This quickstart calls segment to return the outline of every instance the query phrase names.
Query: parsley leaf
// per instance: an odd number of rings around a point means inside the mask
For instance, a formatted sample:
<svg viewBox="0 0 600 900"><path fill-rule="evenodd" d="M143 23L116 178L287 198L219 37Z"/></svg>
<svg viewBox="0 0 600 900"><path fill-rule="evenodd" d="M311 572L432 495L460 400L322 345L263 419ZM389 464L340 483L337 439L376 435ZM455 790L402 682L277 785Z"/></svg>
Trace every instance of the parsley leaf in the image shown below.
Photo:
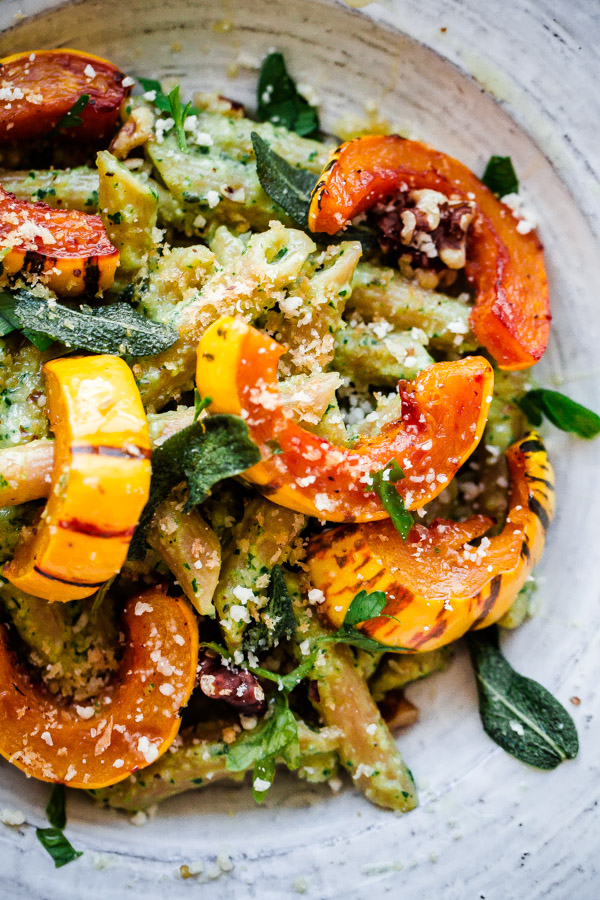
<svg viewBox="0 0 600 900"><path fill-rule="evenodd" d="M52 858L57 869L82 856L82 851L76 851L66 837L61 829L52 827L36 829L36 837Z"/></svg>
<svg viewBox="0 0 600 900"><path fill-rule="evenodd" d="M288 592L281 567L276 565L272 568L268 591L268 603L260 612L261 617L260 621L252 623L245 631L243 642L244 651L262 652L271 649L283 639L289 639L294 633L297 626L292 604L292 600ZM265 617L269 618L273 624L271 629L266 624Z"/></svg>
<svg viewBox="0 0 600 900"><path fill-rule="evenodd" d="M408 536L414 522L412 515L406 509L402 499L394 485L401 479L405 477L403 472L396 460L392 460L381 470L371 473L370 481L365 490L374 491L379 497L383 507L390 516L395 528L405 541Z"/></svg>
<svg viewBox="0 0 600 900"><path fill-rule="evenodd" d="M494 155L490 157L481 180L491 191L501 198L509 194L518 193L519 189L519 182L512 161L511 157L505 157Z"/></svg>
<svg viewBox="0 0 600 900"><path fill-rule="evenodd" d="M386 603L386 594L382 591L375 591L369 594L366 590L361 590L353 599L346 613L344 620L344 624L350 626L354 626L370 619L378 617L384 608Z"/></svg>
<svg viewBox="0 0 600 900"><path fill-rule="evenodd" d="M538 388L529 391L517 402L532 424L537 426L541 425L543 415L558 428L587 439L592 438L600 434L600 417L596 413L581 405L559 392L546 389Z"/></svg>
<svg viewBox="0 0 600 900"><path fill-rule="evenodd" d="M60 784L54 784L46 808L46 815L52 827L36 829L36 837L47 851L54 861L55 867L59 868L78 858L83 855L81 851L76 851L62 832L66 824L66 795L64 785Z"/></svg>
<svg viewBox="0 0 600 900"><path fill-rule="evenodd" d="M257 90L257 116L260 121L269 121L293 131L302 136L313 135L319 128L319 118L317 110L298 92L295 82L288 73L283 56L279 51L269 54L264 60L260 72Z"/></svg>
<svg viewBox="0 0 600 900"><path fill-rule="evenodd" d="M552 769L565 760L576 758L579 747L577 732L572 718L560 703L540 684L515 672L499 650L498 629L494 626L480 631L469 631L466 637L477 682L481 719L485 732L504 750L523 762L541 769Z"/></svg>
<svg viewBox="0 0 600 900"><path fill-rule="evenodd" d="M158 80L143 78L139 77L138 80L145 92L155 92L155 99L152 101L159 110L169 113L171 112L171 105L168 96L164 94L161 84Z"/></svg>
<svg viewBox="0 0 600 900"><path fill-rule="evenodd" d="M282 759L290 770L297 768L300 763L300 752L296 719L290 709L287 695L281 690L270 700L269 711L258 725L253 730L242 733L227 749L226 770L234 772L241 772L253 767L253 789L256 802L261 802L272 783L277 760ZM254 786L258 778L259 784Z"/></svg>
<svg viewBox="0 0 600 900"><path fill-rule="evenodd" d="M212 487L220 480L239 474L261 460L259 449L249 436L248 427L242 419L231 415L215 415L203 420L199 420L175 434L154 450L152 457L152 476L149 499L143 511L129 547L129 559L142 559L145 554L145 533L158 506L169 494L173 487L185 479L189 489L189 496L185 511L205 500Z"/></svg>
<svg viewBox="0 0 600 900"><path fill-rule="evenodd" d="M269 146L255 131L251 135L256 160L257 174L263 190L303 230L308 231L308 217L312 192L318 179L316 175L305 169L293 166L273 150ZM365 250L371 249L378 243L374 230L364 226L349 226L335 235L313 232L309 232L312 238L321 243L328 244L338 243L343 240L359 240Z"/></svg>
<svg viewBox="0 0 600 900"><path fill-rule="evenodd" d="M356 629L355 625L380 617L388 618L398 621L395 617L382 613L386 603L386 594L382 591L375 591L369 594L364 589L354 597L347 610L342 626L332 634L320 638L321 643L335 642L346 643L355 647L372 653L391 652L407 652L408 648L385 644Z"/></svg>
<svg viewBox="0 0 600 900"><path fill-rule="evenodd" d="M90 95L86 94L82 94L75 102L63 117L59 121L50 133L54 133L63 129L73 127L79 127L82 123L81 114L86 108L90 102Z"/></svg>
<svg viewBox="0 0 600 900"><path fill-rule="evenodd" d="M41 349L46 349L49 344L40 345L40 338L60 341L70 348L85 350L95 353L109 353L121 356L150 356L161 352L171 346L178 338L177 332L165 325L153 322L137 312L129 304L117 302L113 305L76 308L45 300L27 291L19 289L12 292L5 290L0 292L0 321L5 320L15 329L19 329Z"/></svg>

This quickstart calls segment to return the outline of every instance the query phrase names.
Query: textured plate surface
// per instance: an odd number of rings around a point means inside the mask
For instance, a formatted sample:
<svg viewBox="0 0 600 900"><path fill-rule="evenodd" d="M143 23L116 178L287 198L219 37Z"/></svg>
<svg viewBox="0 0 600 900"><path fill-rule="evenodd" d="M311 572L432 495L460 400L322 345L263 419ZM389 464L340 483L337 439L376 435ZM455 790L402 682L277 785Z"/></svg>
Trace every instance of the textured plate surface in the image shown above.
<svg viewBox="0 0 600 900"><path fill-rule="evenodd" d="M403 819L373 808L350 790L334 797L281 778L274 796L259 809L239 790L214 790L169 802L149 825L136 829L122 815L98 811L82 797L71 802L68 835L86 856L56 873L36 841L33 826L42 824L48 787L31 782L5 764L0 767L0 806L24 810L28 825L18 830L0 826L0 896L30 900L90 900L109 894L119 898L256 897L266 900L301 894L314 898L404 896L450 900L591 900L600 894L597 847L600 644L599 580L596 567L600 513L600 445L571 440L555 432L548 439L558 478L558 512L540 571L540 615L505 640L505 652L518 669L548 686L571 710L580 730L580 758L546 775L521 766L488 741L479 725L473 679L461 654L449 672L412 688L409 695L421 708L421 722L401 738L401 747L420 785L421 808ZM369 8L370 18L329 0L228 0L222 3L204 0L130 0L119 4L89 0L65 6L40 0L4 1L0 10L0 54L41 47L72 46L107 56L133 74L177 78L185 89L214 89L252 104L256 72L234 65L240 52L260 58L271 46L283 50L297 80L313 84L322 98L324 124L333 130L340 116L374 107L393 125L462 159L478 173L491 153L512 155L526 198L539 216L551 280L555 331L538 377L547 386L559 385L581 402L599 409L600 257L594 235L599 219L597 129L600 113L596 88L587 73L598 69L599 24L594 4L555 1L506 3L471 0L406 0ZM205 863L205 875L182 882L178 866L199 860ZM218 877L217 854L229 854L234 868ZM582 698L579 708L568 703L574 694Z"/></svg>

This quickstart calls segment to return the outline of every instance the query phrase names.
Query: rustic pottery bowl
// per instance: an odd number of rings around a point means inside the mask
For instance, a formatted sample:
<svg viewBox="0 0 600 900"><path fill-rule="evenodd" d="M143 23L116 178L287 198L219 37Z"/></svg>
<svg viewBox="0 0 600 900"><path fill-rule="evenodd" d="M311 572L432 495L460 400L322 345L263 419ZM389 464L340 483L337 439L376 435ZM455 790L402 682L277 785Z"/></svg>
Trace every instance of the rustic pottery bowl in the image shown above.
<svg viewBox="0 0 600 900"><path fill-rule="evenodd" d="M450 671L411 688L410 697L421 709L421 722L401 737L402 749L417 778L422 805L405 818L375 808L349 789L335 796L281 777L270 799L258 809L246 791L216 788L168 802L144 828L133 827L125 816L96 809L85 797L70 800L68 835L85 856L56 872L35 838L35 826L43 824L48 789L5 764L0 765L0 806L23 810L27 824L19 828L0 827L0 895L15 900L91 900L110 895L118 898L255 897L268 900L300 894L315 898L400 896L452 900L591 900L599 895L597 840L600 650L598 539L600 528L600 444L569 439L555 431L547 436L558 479L558 512L539 571L540 614L503 642L507 656L519 670L545 684L570 708L582 740L579 758L545 774L520 765L490 742L479 725L474 681L466 660L460 652ZM321 97L324 124L333 131L342 116L375 111L393 126L449 152L480 172L491 153L511 154L529 204L537 211L546 248L553 300L554 331L537 379L549 386L558 385L581 402L599 409L600 335L600 256L594 237L600 194L593 128L600 118L596 89L585 71L598 63L594 48L600 36L595 12L582 6L561 24L571 4L555 0L537 3L535 15L524 0L506 6L498 0L489 3L400 0L369 9L370 17L333 0L222 0L151 0L59 2L4 0L0 9L0 54L53 46L78 47L109 58L134 75L177 78L184 91L217 89L252 105L257 73L242 64L274 47L284 51L297 80L312 84ZM202 860L205 873L183 882L178 867Z"/></svg>

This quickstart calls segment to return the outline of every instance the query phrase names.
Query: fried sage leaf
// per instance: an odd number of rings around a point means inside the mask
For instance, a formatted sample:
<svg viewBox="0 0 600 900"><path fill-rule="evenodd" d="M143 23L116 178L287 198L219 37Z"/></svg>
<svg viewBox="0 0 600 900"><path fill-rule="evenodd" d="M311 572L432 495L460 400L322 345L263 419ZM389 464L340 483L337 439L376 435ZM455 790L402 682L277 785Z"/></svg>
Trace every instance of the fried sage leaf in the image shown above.
<svg viewBox="0 0 600 900"><path fill-rule="evenodd" d="M178 338L177 332L165 325L153 322L137 312L129 304L119 302L111 305L91 307L87 306L68 306L44 299L22 289L0 292L0 318L27 336L39 347L38 339L42 337L63 343L67 347L97 353L107 353L123 356L151 356L168 349Z"/></svg>
<svg viewBox="0 0 600 900"><path fill-rule="evenodd" d="M249 436L247 425L241 418L229 415L216 415L195 422L172 436L154 450L152 458L152 477L149 496L130 544L129 555L130 559L142 559L145 553L145 535L156 509L177 484L185 480L189 489L189 497L186 510L204 501L212 487L220 480L239 474L261 460L259 449Z"/></svg>

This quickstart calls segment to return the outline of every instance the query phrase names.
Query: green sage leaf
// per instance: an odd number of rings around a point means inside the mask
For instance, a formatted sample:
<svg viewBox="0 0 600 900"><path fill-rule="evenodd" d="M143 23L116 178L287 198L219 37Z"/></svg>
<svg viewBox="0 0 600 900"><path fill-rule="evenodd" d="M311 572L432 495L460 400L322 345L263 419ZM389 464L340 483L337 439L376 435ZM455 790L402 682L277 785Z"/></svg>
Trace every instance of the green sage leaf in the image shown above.
<svg viewBox="0 0 600 900"><path fill-rule="evenodd" d="M495 627L467 633L467 641L477 681L481 720L486 733L507 752L523 762L540 769L553 769L562 762L577 756L579 745L577 732L572 718L562 705L540 684L515 672L499 650L498 631Z"/></svg>

